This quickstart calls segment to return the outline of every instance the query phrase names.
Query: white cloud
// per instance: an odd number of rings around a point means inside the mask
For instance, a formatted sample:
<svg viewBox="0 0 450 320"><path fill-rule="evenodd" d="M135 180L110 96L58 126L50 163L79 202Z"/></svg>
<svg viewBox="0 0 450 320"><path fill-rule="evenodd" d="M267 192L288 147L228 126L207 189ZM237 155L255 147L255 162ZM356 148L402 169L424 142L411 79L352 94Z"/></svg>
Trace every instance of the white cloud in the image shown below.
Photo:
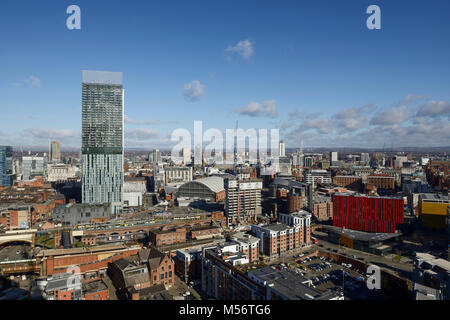
<svg viewBox="0 0 450 320"><path fill-rule="evenodd" d="M155 120L144 120L140 121L134 120L130 118L126 115L124 117L124 122L128 124L139 125L155 125L159 123Z"/></svg>
<svg viewBox="0 0 450 320"><path fill-rule="evenodd" d="M254 45L255 43L247 39L246 40L242 40L237 43L237 44L233 46L231 45L226 48L226 52L228 52L238 54L242 56L243 58L248 60L253 54L254 52Z"/></svg>
<svg viewBox="0 0 450 320"><path fill-rule="evenodd" d="M58 139L71 138L75 136L74 132L72 130L68 129L63 129L59 130L50 128L30 128L22 130L20 134L23 136L29 136L33 138L42 139Z"/></svg>
<svg viewBox="0 0 450 320"><path fill-rule="evenodd" d="M408 104L412 103L413 102L427 98L428 97L424 95L408 94L403 101L403 103Z"/></svg>
<svg viewBox="0 0 450 320"><path fill-rule="evenodd" d="M33 75L32 75L25 79L24 79L19 82L14 82L10 84L15 87L20 87L24 84L34 88L40 88L40 86L41 80L37 77Z"/></svg>
<svg viewBox="0 0 450 320"><path fill-rule="evenodd" d="M434 101L432 100L421 106L417 113L417 116L422 117L430 117L434 118L443 116L448 115L450 114L450 103L445 101Z"/></svg>
<svg viewBox="0 0 450 320"><path fill-rule="evenodd" d="M351 108L345 109L336 114L332 117L335 121L336 126L339 133L343 133L352 132L360 129L365 127L368 123L369 119L367 115L373 110L373 104L368 104L358 108Z"/></svg>
<svg viewBox="0 0 450 320"><path fill-rule="evenodd" d="M402 123L408 119L409 119L412 114L412 110L408 108L408 107L404 105L396 106L390 108L385 111L382 111L375 114L370 121L370 125L376 125L387 126L396 125Z"/></svg>
<svg viewBox="0 0 450 320"><path fill-rule="evenodd" d="M277 104L275 100L267 100L260 103L256 102L252 102L250 103L246 106L240 109L237 109L236 112L242 115L246 115L252 117L266 116L274 118L277 117Z"/></svg>
<svg viewBox="0 0 450 320"><path fill-rule="evenodd" d="M203 94L204 94L204 90L205 86L201 84L199 80L194 80L184 85L185 92L185 96L186 100L191 101L198 101Z"/></svg>
<svg viewBox="0 0 450 320"><path fill-rule="evenodd" d="M149 140L154 139L159 137L159 133L157 130L145 128L138 128L131 130L125 131L125 138L128 140L138 140L140 141L145 140Z"/></svg>

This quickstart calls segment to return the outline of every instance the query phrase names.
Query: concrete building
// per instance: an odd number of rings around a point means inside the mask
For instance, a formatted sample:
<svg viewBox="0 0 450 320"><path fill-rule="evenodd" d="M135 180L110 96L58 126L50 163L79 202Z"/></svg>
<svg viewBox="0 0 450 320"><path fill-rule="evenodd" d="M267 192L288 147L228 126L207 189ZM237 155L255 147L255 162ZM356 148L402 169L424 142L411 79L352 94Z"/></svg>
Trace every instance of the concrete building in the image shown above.
<svg viewBox="0 0 450 320"><path fill-rule="evenodd" d="M279 144L279 155L280 157L284 157L286 156L285 149L285 145L284 141L280 141Z"/></svg>
<svg viewBox="0 0 450 320"><path fill-rule="evenodd" d="M49 182L64 182L69 180L78 178L80 175L80 170L76 167L68 164L58 163L49 163L48 165L47 176L46 180Z"/></svg>
<svg viewBox="0 0 450 320"><path fill-rule="evenodd" d="M144 205L144 195L147 191L146 184L146 180L143 176L142 178L125 178L123 190L123 203L124 207L139 207Z"/></svg>
<svg viewBox="0 0 450 320"><path fill-rule="evenodd" d="M123 177L124 173L123 164L124 140L124 92L121 72L82 71L82 78L82 196L82 202L86 204L102 204L113 203L114 212L120 213L122 209L123 183Z"/></svg>
<svg viewBox="0 0 450 320"><path fill-rule="evenodd" d="M262 180L238 180L229 178L225 180L226 201L225 202L225 213L228 225L249 221L256 221L262 212L261 205L261 200Z"/></svg>
<svg viewBox="0 0 450 320"><path fill-rule="evenodd" d="M336 151L332 151L331 153L330 151L330 159L331 165L333 162L337 162L338 160L338 153Z"/></svg>
<svg viewBox="0 0 450 320"><path fill-rule="evenodd" d="M149 153L149 162L154 165L160 163L162 163L161 151L158 149L154 149L153 151Z"/></svg>
<svg viewBox="0 0 450 320"><path fill-rule="evenodd" d="M314 188L317 187L317 184L331 184L332 182L331 174L329 171L325 170L306 170L308 171L304 171L304 182L309 183L307 184L312 184Z"/></svg>
<svg viewBox="0 0 450 320"><path fill-rule="evenodd" d="M54 161L56 162L61 160L61 156L60 143L56 141L52 141L51 144L50 157L50 161Z"/></svg>
<svg viewBox="0 0 450 320"><path fill-rule="evenodd" d="M361 167L354 167L354 175L362 178L362 183L367 183L367 179L374 171L371 167L365 166Z"/></svg>
<svg viewBox="0 0 450 320"><path fill-rule="evenodd" d="M114 216L114 208L109 204L74 204L71 203L63 205L57 206L53 211L52 217L56 221L61 223L66 226L73 226L78 224L89 223L96 220L101 220L105 221L108 220Z"/></svg>
<svg viewBox="0 0 450 320"><path fill-rule="evenodd" d="M192 161L191 158L191 151L190 147L184 147L183 150L183 163L185 166L190 165Z"/></svg>
<svg viewBox="0 0 450 320"><path fill-rule="evenodd" d="M164 169L165 175L165 184L183 183L187 182L192 181L193 177L193 172L192 167L167 167Z"/></svg>

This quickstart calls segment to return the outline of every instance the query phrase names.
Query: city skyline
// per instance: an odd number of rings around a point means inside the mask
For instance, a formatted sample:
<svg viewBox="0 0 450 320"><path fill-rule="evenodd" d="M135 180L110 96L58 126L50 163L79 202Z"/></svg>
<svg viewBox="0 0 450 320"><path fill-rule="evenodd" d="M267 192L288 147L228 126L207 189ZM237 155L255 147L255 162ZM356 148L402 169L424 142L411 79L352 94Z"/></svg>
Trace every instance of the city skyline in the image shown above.
<svg viewBox="0 0 450 320"><path fill-rule="evenodd" d="M0 19L12 29L3 42L10 49L0 54L6 64L0 88L7 111L4 125L0 131L0 144L15 146L45 146L49 139L60 141L62 147L81 147L81 98L79 94L79 74L82 69L122 71L127 83L127 109L124 116L125 128L125 148L171 148L170 133L179 127L193 131L194 120L203 120L205 128L232 129L237 119L242 128L280 128L280 140L286 141L286 147L376 147L447 146L450 139L450 94L448 90L450 63L446 57L450 45L440 37L450 29L446 13L450 10L448 3L437 3L433 8L420 1L411 5L406 2L380 3L383 17L382 30L368 30L365 25L365 4L352 1L344 3L322 2L321 7L289 2L282 6L273 7L267 0L255 6L251 2L235 4L215 4L200 1L194 4L177 4L183 15L173 12L164 4L139 3L135 6L122 8L117 4L80 1L82 19L81 30L68 30L65 26L67 2L55 5L31 3L29 12L21 12L21 26L13 21L20 14L15 4L7 3ZM42 33L49 35L46 40L38 44L33 38ZM113 36L120 35L121 43L112 45ZM180 33L180 27L191 26L191 32ZM133 16L133 23L122 17Z"/></svg>

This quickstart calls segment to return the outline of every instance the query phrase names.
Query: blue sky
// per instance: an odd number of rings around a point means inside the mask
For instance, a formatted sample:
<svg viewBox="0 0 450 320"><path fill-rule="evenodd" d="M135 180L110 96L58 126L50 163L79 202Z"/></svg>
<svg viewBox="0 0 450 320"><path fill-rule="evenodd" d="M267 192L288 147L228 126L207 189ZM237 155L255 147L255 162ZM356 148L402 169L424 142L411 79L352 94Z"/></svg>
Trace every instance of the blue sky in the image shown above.
<svg viewBox="0 0 450 320"><path fill-rule="evenodd" d="M193 132L193 120L202 120L204 128L232 129L237 119L241 128L278 128L288 147L298 147L302 140L305 147L358 146L366 147L399 146L437 146L450 145L450 1L249 1L104 1L2 1L0 13L0 80L1 110L0 143L17 146L46 145L49 138L61 141L63 147L80 145L81 115L81 70L85 69L123 72L125 93L125 147L169 147L168 137L175 128L185 128ZM66 7L76 3L81 9L81 30L67 30L66 25ZM366 26L366 8L373 3L381 7L381 30L369 30Z"/></svg>

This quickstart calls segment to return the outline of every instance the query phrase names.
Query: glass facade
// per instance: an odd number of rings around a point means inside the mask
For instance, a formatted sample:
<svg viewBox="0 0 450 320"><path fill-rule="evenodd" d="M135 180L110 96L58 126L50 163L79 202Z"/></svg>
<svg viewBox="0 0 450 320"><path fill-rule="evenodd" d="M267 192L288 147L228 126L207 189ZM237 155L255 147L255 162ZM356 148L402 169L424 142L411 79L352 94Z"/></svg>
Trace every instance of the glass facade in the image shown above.
<svg viewBox="0 0 450 320"><path fill-rule="evenodd" d="M82 92L82 202L91 204L118 203L122 204L123 180L123 113L124 93L122 83L122 73L115 72L83 71Z"/></svg>
<svg viewBox="0 0 450 320"><path fill-rule="evenodd" d="M13 174L12 159L12 147L8 146L0 146L0 186L10 186L11 184L11 178Z"/></svg>
<svg viewBox="0 0 450 320"><path fill-rule="evenodd" d="M24 156L26 157L22 157L22 180L30 180L32 179L36 176L46 176L47 171L47 167L48 161L46 157Z"/></svg>

